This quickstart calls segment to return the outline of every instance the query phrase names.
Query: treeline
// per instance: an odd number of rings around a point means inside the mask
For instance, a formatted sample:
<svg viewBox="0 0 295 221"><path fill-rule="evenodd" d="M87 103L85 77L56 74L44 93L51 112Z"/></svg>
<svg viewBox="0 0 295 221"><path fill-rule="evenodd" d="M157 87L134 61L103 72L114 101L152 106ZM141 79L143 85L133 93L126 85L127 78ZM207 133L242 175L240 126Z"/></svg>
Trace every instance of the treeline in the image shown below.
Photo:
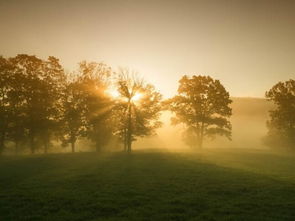
<svg viewBox="0 0 295 221"><path fill-rule="evenodd" d="M162 96L153 85L149 84L127 69L115 70L103 63L81 61L76 71L66 73L57 58L51 56L46 60L24 54L20 54L15 57L9 58L0 57L0 154L4 151L8 144L13 145L16 154L28 150L33 153L42 151L46 154L55 142L61 147L70 146L74 153L77 140L86 139L95 146L96 151L100 151L106 147L110 141L116 141L122 144L124 151L131 152L133 142L138 138L155 134L156 129L162 125L159 119L162 110L169 110L174 113L173 124L181 124L185 125L184 139L189 146L202 148L204 138L213 138L220 135L231 139L231 124L229 119L232 114L230 95L219 81L207 76L183 76L179 82L178 94L170 99L163 101ZM267 124L269 129L269 133L265 140L268 145L294 147L295 127L295 85L294 80L276 84L265 96L275 102L278 108L270 113L271 120Z"/></svg>
<svg viewBox="0 0 295 221"><path fill-rule="evenodd" d="M122 142L126 151L131 151L131 144L137 137L153 134L156 128L160 126L159 118L161 109L160 102L162 97L151 84L147 84L125 69L120 69L117 74L109 67L103 63L87 62L83 61L79 65L78 70L66 74L58 59L50 56L46 61L33 56L23 54L7 59L0 56L0 151L3 152L7 143L13 143L16 154L28 148L32 154L41 149L46 154L54 141L64 146L70 145L75 153L75 143L81 138L85 138L92 142L98 152L113 138ZM135 98L140 95L140 101L138 104ZM114 97L114 91L118 91L118 97Z"/></svg>

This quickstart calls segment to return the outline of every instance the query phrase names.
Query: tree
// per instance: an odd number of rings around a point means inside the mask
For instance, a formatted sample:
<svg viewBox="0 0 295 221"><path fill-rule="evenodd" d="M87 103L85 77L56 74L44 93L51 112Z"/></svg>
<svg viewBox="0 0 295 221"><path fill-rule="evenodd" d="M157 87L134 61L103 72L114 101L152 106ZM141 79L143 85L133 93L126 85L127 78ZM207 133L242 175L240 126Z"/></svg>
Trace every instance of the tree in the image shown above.
<svg viewBox="0 0 295 221"><path fill-rule="evenodd" d="M26 142L27 136L25 125L27 116L25 110L26 103L24 94L25 90L25 84L26 80L25 77L19 69L16 63L15 64L13 59L8 59L12 68L11 73L8 80L7 79L7 84L10 85L10 89L7 95L9 102L9 118L8 135L7 133L8 140L12 141L15 145L15 153L18 154L20 150L20 145L24 146Z"/></svg>
<svg viewBox="0 0 295 221"><path fill-rule="evenodd" d="M61 133L60 135L62 143L65 147L66 146L71 143L71 148L72 152L75 152L75 144L79 137L84 136L86 131L85 112L85 107L84 103L85 103L84 95L82 85L77 75L69 75L66 83L65 90L63 94L63 103L62 118L60 123Z"/></svg>
<svg viewBox="0 0 295 221"><path fill-rule="evenodd" d="M11 76L13 72L13 68L8 60L0 56L0 155L1 155L5 148L5 142L7 138L8 128L9 124L10 108L9 109L10 102L10 98L9 94L12 88L11 89L12 84L11 80Z"/></svg>
<svg viewBox="0 0 295 221"><path fill-rule="evenodd" d="M109 141L112 135L111 126L108 122L111 116L112 101L106 91L107 91L110 81L110 79L113 73L110 67L109 67L103 63L89 62L84 61L79 64L79 68L78 73L80 74L79 81L81 85L83 92L84 105L85 109L84 113L86 124L86 136L95 143L96 152L100 152L103 148Z"/></svg>
<svg viewBox="0 0 295 221"><path fill-rule="evenodd" d="M197 147L202 148L204 138L207 137L214 138L218 135L224 136L231 140L231 125L229 118L232 113L230 106L231 101L228 93L220 82L219 80L215 80L208 76L197 76L193 75L190 79L187 75L182 77L179 82L178 95L170 99L165 102L167 106L175 115L175 117L171 119L173 124L177 124L181 123L186 126L189 138L189 143L192 144L191 138L193 133L195 135Z"/></svg>
<svg viewBox="0 0 295 221"><path fill-rule="evenodd" d="M268 133L266 139L266 144L272 147L276 147L280 146L286 148L295 149L295 88L295 80L290 79L289 81L281 82L274 85L270 90L266 92L266 98L270 101L274 102L276 109L270 111L270 119L271 120L267 121Z"/></svg>
<svg viewBox="0 0 295 221"><path fill-rule="evenodd" d="M117 87L118 94L117 101L113 114L114 118L117 121L115 130L115 134L120 137L124 144L124 150L131 153L132 147L132 142L136 140L137 137L142 137L151 135L155 134L155 130L161 126L161 122L159 120L161 108L161 103L162 95L154 89L156 88L150 84L146 84L144 81L137 78L135 73L130 73L128 69L120 69L118 74Z"/></svg>
<svg viewBox="0 0 295 221"><path fill-rule="evenodd" d="M18 151L18 147L20 142L24 139L24 130L23 97L23 79L21 74L18 70L14 63L10 59L6 59L0 56L0 155L3 151L5 146L6 141L10 140L14 142L16 147L15 150Z"/></svg>
<svg viewBox="0 0 295 221"><path fill-rule="evenodd" d="M62 117L62 94L65 88L66 82L65 84L66 78L63 67L60 64L58 59L50 55L47 60L43 61L44 69L44 75L42 81L44 87L42 91L43 95L48 95L42 100L43 106L43 126L41 131L40 129L41 140L43 144L44 148L44 152L47 153L52 137L57 137L59 128L59 123Z"/></svg>
<svg viewBox="0 0 295 221"><path fill-rule="evenodd" d="M45 153L47 152L52 134L56 131L57 123L60 115L61 101L60 96L65 76L63 69L55 57L50 57L45 61L40 59L35 56L31 56L24 54L20 54L15 57L10 59L16 69L16 72L20 74L23 83L22 87L23 107L25 119L25 128L27 131L28 138L30 145L31 153L34 153L36 149L36 142L37 140L43 144Z"/></svg>

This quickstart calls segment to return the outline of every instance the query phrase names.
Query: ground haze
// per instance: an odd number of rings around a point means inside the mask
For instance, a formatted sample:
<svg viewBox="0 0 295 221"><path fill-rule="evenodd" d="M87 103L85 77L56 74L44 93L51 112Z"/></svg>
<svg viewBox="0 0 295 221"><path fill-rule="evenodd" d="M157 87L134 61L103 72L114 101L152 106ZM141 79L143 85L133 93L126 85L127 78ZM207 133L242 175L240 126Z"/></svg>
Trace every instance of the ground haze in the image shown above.
<svg viewBox="0 0 295 221"><path fill-rule="evenodd" d="M275 108L273 103L262 98L250 98L234 97L231 105L233 113L230 119L232 126L232 140L229 140L224 137L217 137L214 140L206 139L204 145L205 148L239 148L268 149L268 147L262 142L267 133L267 128L266 123L269 117L269 111ZM173 126L170 119L173 115L167 111L162 113L161 121L164 123L162 127L157 130L157 136L140 139L134 144L134 149L152 148L165 148L169 150L179 149L178 150L190 149L183 140L183 133L184 129L183 125Z"/></svg>

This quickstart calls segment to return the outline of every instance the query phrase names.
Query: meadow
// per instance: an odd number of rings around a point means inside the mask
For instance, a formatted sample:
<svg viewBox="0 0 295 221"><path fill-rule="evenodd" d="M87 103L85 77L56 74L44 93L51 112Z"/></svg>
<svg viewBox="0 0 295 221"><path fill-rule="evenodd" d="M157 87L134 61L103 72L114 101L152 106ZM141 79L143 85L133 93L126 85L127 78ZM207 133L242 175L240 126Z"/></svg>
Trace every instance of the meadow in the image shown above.
<svg viewBox="0 0 295 221"><path fill-rule="evenodd" d="M255 150L244 150L224 149L222 150L209 150L198 152L136 151L130 154L124 153L109 153L101 154L91 153L57 154L13 157L9 156L0 158L0 220L10 221L23 220L188 220L295 220L295 156L291 154L278 154Z"/></svg>

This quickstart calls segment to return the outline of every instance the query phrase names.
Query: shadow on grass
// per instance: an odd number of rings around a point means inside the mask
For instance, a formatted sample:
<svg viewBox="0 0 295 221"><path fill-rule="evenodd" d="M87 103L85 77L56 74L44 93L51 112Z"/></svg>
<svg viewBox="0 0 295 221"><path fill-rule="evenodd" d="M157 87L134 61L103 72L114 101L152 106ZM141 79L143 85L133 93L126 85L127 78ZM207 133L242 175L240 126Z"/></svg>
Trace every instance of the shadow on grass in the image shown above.
<svg viewBox="0 0 295 221"><path fill-rule="evenodd" d="M270 176L248 170L249 162L245 168L234 162L239 162L238 157L244 158L238 154L230 153L234 156L227 158L223 154L213 153L216 155L181 153L147 152L138 151L131 154L117 153L100 155L91 153L67 154L31 157L5 158L0 161L0 217L4 220L294 220L295 214L295 187L293 182L277 177ZM267 154L257 159L268 161ZM213 159L223 158L215 164L212 163ZM241 169L234 168L237 164ZM243 166L245 162L241 159Z"/></svg>

